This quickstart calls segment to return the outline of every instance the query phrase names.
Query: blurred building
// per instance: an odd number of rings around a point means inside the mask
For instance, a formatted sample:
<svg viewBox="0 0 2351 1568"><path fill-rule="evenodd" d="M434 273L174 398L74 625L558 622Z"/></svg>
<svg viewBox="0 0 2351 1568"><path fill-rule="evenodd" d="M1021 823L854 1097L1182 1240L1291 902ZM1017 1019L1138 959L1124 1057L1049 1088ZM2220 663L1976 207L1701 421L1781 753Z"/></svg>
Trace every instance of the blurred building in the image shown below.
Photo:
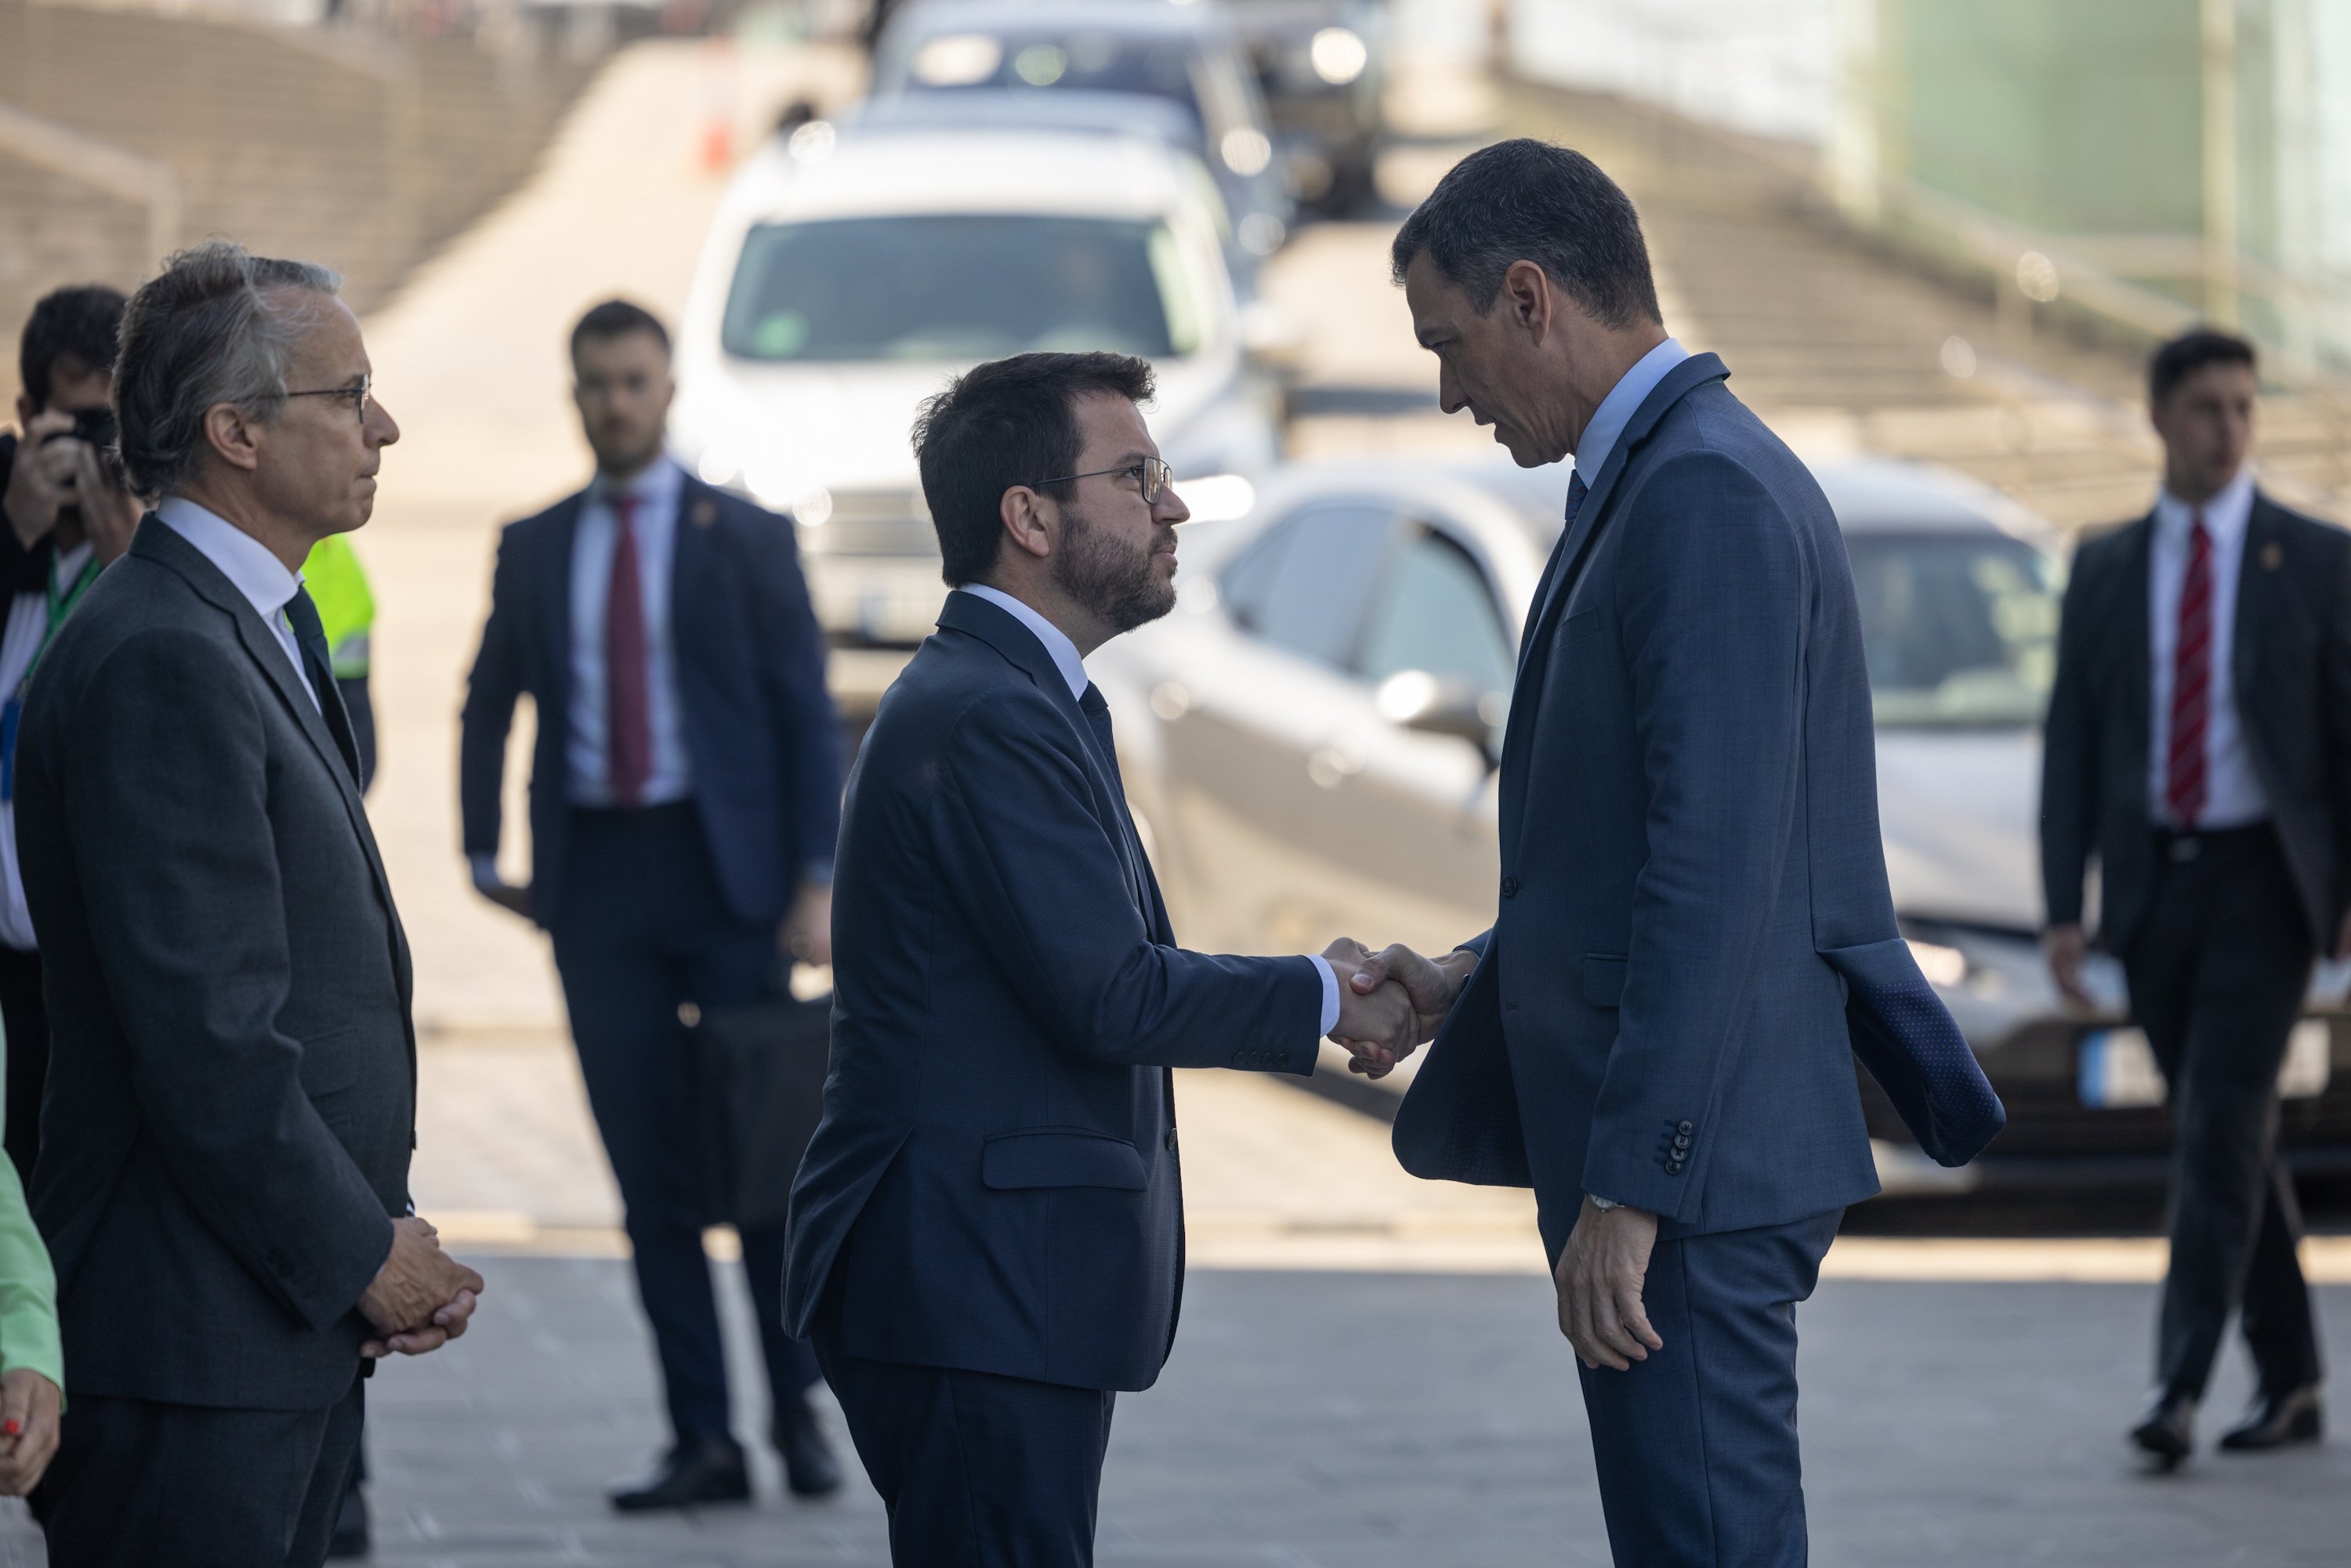
<svg viewBox="0 0 2351 1568"><path fill-rule="evenodd" d="M1506 16L1511 67L1532 78L1626 94L1731 130L1780 140L1816 155L1822 183L1854 222L1994 273L2019 301L2065 304L2150 336L2200 318L2239 325L2264 342L2280 370L2351 371L2351 7L2327 0L1514 0Z"/></svg>

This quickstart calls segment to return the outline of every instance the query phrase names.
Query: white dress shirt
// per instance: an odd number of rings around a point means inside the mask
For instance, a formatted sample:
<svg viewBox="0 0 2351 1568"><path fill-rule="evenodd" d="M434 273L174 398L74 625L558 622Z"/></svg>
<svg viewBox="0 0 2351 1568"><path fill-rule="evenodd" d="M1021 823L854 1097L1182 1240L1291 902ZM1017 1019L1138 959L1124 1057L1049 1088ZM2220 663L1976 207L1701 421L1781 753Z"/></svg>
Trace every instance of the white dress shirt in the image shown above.
<svg viewBox="0 0 2351 1568"><path fill-rule="evenodd" d="M47 588L18 593L11 604L0 637L0 693L13 698L22 686L48 634L48 595ZM34 951L37 945L23 889L14 827L14 801L0 799L0 944L21 952ZM94 548L88 541L56 557L53 574L60 591L69 591L94 557Z"/></svg>
<svg viewBox="0 0 2351 1568"><path fill-rule="evenodd" d="M2196 827L2219 831L2252 825L2269 818L2270 806L2253 768L2234 696L2235 621L2245 544L2255 492L2252 474L2243 471L2199 508L2210 543L2210 660L2206 726L2206 800ZM2198 509L2166 491L2155 507L2149 571L2152 696L2147 789L2152 821L2170 823L2167 790L2179 610L2187 567L2189 535Z"/></svg>
<svg viewBox="0 0 2351 1568"><path fill-rule="evenodd" d="M981 599L1007 612L1032 632L1049 653L1073 697L1081 700L1090 683L1081 657L1070 638L1040 612L1014 597L986 584L968 584L958 590ZM1319 955L1310 955L1321 978L1322 993L1322 1020L1318 1033L1327 1035L1337 1025L1342 1003L1333 965Z"/></svg>
<svg viewBox="0 0 2351 1568"><path fill-rule="evenodd" d="M683 471L665 455L621 487L600 478L591 486L577 518L570 561L570 643L566 754L569 800L578 806L611 806L609 748L610 713L606 671L606 614L619 527L612 497L623 493L636 498L632 524L638 560L648 666L646 686L651 747L650 768L637 803L650 806L686 800L692 783L683 736L675 678L671 590Z"/></svg>
<svg viewBox="0 0 2351 1568"><path fill-rule="evenodd" d="M1691 355L1669 336L1628 369L1597 408L1575 450L1573 468L1588 487L1593 486L1634 413L1663 378L1676 366Z"/></svg>
<svg viewBox="0 0 2351 1568"><path fill-rule="evenodd" d="M303 665L298 644L284 609L302 585L301 574L286 567L263 543L227 520L183 497L168 496L156 507L156 516L222 571L273 633L298 682L321 713L319 697Z"/></svg>

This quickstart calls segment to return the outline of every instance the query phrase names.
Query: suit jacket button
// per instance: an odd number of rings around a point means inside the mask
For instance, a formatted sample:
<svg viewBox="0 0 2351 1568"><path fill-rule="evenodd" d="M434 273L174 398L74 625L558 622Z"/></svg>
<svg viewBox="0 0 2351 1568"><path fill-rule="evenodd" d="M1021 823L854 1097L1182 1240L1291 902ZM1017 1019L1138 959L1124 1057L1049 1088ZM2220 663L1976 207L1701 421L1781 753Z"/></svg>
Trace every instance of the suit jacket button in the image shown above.
<svg viewBox="0 0 2351 1568"><path fill-rule="evenodd" d="M1231 1060L1231 1065L1237 1069L1244 1067L1247 1063L1248 1051L1236 1051Z"/></svg>
<svg viewBox="0 0 2351 1568"><path fill-rule="evenodd" d="M1164 1139L1165 1148L1170 1152L1174 1152L1177 1146L1177 1134L1175 1126L1170 1125Z"/></svg>
<svg viewBox="0 0 2351 1568"><path fill-rule="evenodd" d="M1520 887L1520 880L1513 876L1505 876L1500 883L1501 896L1507 899L1515 897Z"/></svg>
<svg viewBox="0 0 2351 1568"><path fill-rule="evenodd" d="M1678 1175L1683 1167L1683 1163L1679 1158L1667 1160L1665 1167L1668 1175Z"/></svg>
<svg viewBox="0 0 2351 1568"><path fill-rule="evenodd" d="M1678 1134L1673 1141L1673 1146L1677 1152L1686 1151L1690 1145L1691 1140L1687 1134Z"/></svg>
<svg viewBox="0 0 2351 1568"><path fill-rule="evenodd" d="M1694 1133L1694 1124L1688 1120L1680 1121L1676 1128L1677 1134L1687 1136Z"/></svg>

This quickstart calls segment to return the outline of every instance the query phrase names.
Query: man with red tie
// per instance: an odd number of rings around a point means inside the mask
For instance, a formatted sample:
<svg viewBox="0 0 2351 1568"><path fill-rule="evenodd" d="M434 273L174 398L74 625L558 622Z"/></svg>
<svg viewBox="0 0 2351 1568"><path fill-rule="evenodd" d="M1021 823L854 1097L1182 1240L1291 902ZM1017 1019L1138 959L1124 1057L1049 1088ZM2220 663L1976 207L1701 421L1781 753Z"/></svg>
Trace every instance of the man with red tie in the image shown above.
<svg viewBox="0 0 2351 1568"><path fill-rule="evenodd" d="M2240 1452L2316 1440L2322 1431L2321 1366L2312 1302L2296 1256L2301 1220L2290 1176L2275 1161L2279 1074L2317 954L2351 955L2351 534L2290 511L2258 490L2247 464L2259 384L2253 347L2226 333L2199 329L2162 346L2150 365L2151 415L2167 454L2163 490L2151 515L2081 547L2068 585L2046 740L2042 831L2049 966L2061 990L2085 1005L2085 881L2093 854L2101 876L2099 944L2122 960L2132 1008L2165 1077L2173 1127L2169 1272L2161 1301L2154 1401L2130 1438L2168 1469L2192 1452L2194 1419L2231 1312L2238 1311L2259 1379L2253 1405L2220 1447Z"/></svg>
<svg viewBox="0 0 2351 1568"><path fill-rule="evenodd" d="M550 932L587 1090L623 1200L642 1300L654 1333L674 1441L649 1477L611 1495L622 1511L748 1499L744 1455L732 1429L723 1348L694 1179L698 1143L677 1032L682 1007L726 1007L756 999L779 954L829 963L831 868L840 812L841 735L824 685L824 649L797 559L792 521L701 483L665 455L665 423L674 391L667 332L646 310L618 300L590 309L571 336L577 403L599 472L588 488L503 531L486 624L462 716L461 786L464 844L479 891ZM818 1496L838 1486L839 1469L806 1396L819 1376L810 1351L781 1329L783 1226L746 1228L740 1240L774 1403L770 1431L795 1493ZM505 752L517 696L528 693L538 715L530 809L532 873L528 886L507 885L496 868Z"/></svg>

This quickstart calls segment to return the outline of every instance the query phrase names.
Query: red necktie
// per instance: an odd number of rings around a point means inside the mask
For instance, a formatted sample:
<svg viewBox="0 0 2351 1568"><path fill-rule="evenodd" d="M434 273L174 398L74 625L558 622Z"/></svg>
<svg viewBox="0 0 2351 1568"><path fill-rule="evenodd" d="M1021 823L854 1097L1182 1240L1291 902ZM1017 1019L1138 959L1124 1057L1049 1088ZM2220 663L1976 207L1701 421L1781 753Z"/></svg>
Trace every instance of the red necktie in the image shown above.
<svg viewBox="0 0 2351 1568"><path fill-rule="evenodd" d="M2179 606L2165 797L2173 821L2181 828L2194 829L2206 803L2207 783L2206 745L2210 677L2212 592L2210 537L2199 511L2193 519Z"/></svg>
<svg viewBox="0 0 2351 1568"><path fill-rule="evenodd" d="M637 805L651 769L651 751L646 637L640 560L632 524L638 498L623 496L613 499L616 535L605 617L605 664L608 706L608 761L610 791L615 806Z"/></svg>

